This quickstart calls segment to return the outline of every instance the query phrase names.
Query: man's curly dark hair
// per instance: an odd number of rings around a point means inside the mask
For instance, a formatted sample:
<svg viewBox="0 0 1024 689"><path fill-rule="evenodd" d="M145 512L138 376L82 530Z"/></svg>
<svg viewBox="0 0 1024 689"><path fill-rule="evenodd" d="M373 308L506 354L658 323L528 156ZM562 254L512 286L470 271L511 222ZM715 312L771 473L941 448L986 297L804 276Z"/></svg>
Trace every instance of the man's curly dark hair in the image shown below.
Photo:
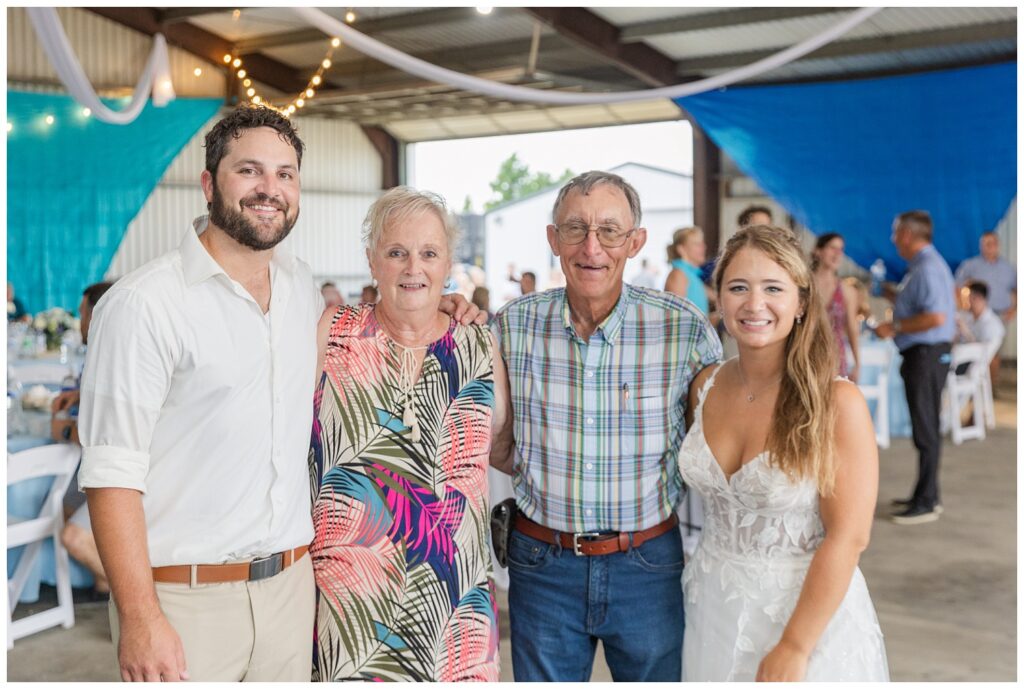
<svg viewBox="0 0 1024 689"><path fill-rule="evenodd" d="M240 137L245 130L268 126L278 132L280 138L295 149L299 168L301 168L304 145L291 121L279 111L269 106L244 103L216 123L205 137L206 159L206 170L215 176L220 162L226 154L229 141Z"/></svg>

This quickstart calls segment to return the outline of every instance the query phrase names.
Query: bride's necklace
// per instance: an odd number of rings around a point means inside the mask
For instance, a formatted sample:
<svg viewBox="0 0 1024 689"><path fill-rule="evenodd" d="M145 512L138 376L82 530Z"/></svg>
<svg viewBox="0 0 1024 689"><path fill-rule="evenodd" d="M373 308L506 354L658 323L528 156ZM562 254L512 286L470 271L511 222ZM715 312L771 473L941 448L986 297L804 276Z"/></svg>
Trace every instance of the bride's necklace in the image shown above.
<svg viewBox="0 0 1024 689"><path fill-rule="evenodd" d="M741 368L737 362L737 370L743 386L746 391L746 401L749 403L753 403L757 396L776 385L781 381L782 377L781 375L773 381L757 390L753 392L750 391L749 386Z"/></svg>

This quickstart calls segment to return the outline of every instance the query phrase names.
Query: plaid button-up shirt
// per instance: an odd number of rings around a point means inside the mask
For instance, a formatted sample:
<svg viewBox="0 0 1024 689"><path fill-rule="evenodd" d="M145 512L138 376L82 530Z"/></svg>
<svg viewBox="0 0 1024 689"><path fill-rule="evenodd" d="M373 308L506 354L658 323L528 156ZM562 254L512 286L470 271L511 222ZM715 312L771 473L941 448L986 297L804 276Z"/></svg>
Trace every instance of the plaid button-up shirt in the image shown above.
<svg viewBox="0 0 1024 689"><path fill-rule="evenodd" d="M613 311L586 342L574 331L564 288L527 295L505 306L497 315L493 325L510 378L516 451L512 475L518 507L529 519L562 532L601 530L635 531L649 528L667 519L680 499L681 483L675 459L685 433L684 413L690 381L703 368L721 358L722 346L708 320L692 303L674 295L624 284L622 294Z"/></svg>

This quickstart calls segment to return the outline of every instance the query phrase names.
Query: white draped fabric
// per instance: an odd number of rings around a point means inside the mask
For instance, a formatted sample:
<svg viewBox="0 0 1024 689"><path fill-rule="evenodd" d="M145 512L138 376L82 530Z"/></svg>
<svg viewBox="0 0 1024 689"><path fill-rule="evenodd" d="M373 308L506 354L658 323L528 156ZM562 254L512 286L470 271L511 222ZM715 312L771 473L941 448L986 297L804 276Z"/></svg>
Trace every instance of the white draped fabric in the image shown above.
<svg viewBox="0 0 1024 689"><path fill-rule="evenodd" d="M350 46L368 56L419 77L458 88L508 100L563 105L603 104L661 98L675 99L727 86L756 76L782 66L807 54L838 38L883 9L879 7L860 8L822 33L756 62L716 76L689 83L645 90L604 93L572 93L556 91L543 91L521 86L505 84L453 71L424 61L390 47L356 30L316 8L293 8L295 12L311 24L329 35L340 37Z"/></svg>
<svg viewBox="0 0 1024 689"><path fill-rule="evenodd" d="M131 102L124 110L116 111L109 108L100 100L77 58L65 33L56 9L51 7L28 7L26 10L42 46L59 77L71 96L81 105L90 109L96 118L108 124L126 125L134 121L141 112L152 92L153 105L161 108L176 97L170 75L169 62L166 41L162 34L155 35L153 48L133 93Z"/></svg>

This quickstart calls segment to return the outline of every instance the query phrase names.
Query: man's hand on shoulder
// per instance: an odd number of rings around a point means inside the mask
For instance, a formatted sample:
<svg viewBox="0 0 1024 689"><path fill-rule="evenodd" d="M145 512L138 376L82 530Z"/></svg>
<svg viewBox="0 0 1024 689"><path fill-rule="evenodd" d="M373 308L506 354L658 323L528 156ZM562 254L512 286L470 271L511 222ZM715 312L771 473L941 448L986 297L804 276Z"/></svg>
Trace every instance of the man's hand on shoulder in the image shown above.
<svg viewBox="0 0 1024 689"><path fill-rule="evenodd" d="M189 677L186 664L183 646L177 633L163 614L158 611L153 615L142 617L120 616L120 636L118 654L122 681L187 681Z"/></svg>
<svg viewBox="0 0 1024 689"><path fill-rule="evenodd" d="M51 412L55 414L62 411L68 410L72 407L79 404L80 400L80 390L69 390L59 393L54 399L51 404Z"/></svg>
<svg viewBox="0 0 1024 689"><path fill-rule="evenodd" d="M453 317L456 321L462 325L469 325L475 323L479 325L485 325L487 322L487 313L481 310L474 304L465 299L461 294L454 293L441 296L439 310L444 313Z"/></svg>

